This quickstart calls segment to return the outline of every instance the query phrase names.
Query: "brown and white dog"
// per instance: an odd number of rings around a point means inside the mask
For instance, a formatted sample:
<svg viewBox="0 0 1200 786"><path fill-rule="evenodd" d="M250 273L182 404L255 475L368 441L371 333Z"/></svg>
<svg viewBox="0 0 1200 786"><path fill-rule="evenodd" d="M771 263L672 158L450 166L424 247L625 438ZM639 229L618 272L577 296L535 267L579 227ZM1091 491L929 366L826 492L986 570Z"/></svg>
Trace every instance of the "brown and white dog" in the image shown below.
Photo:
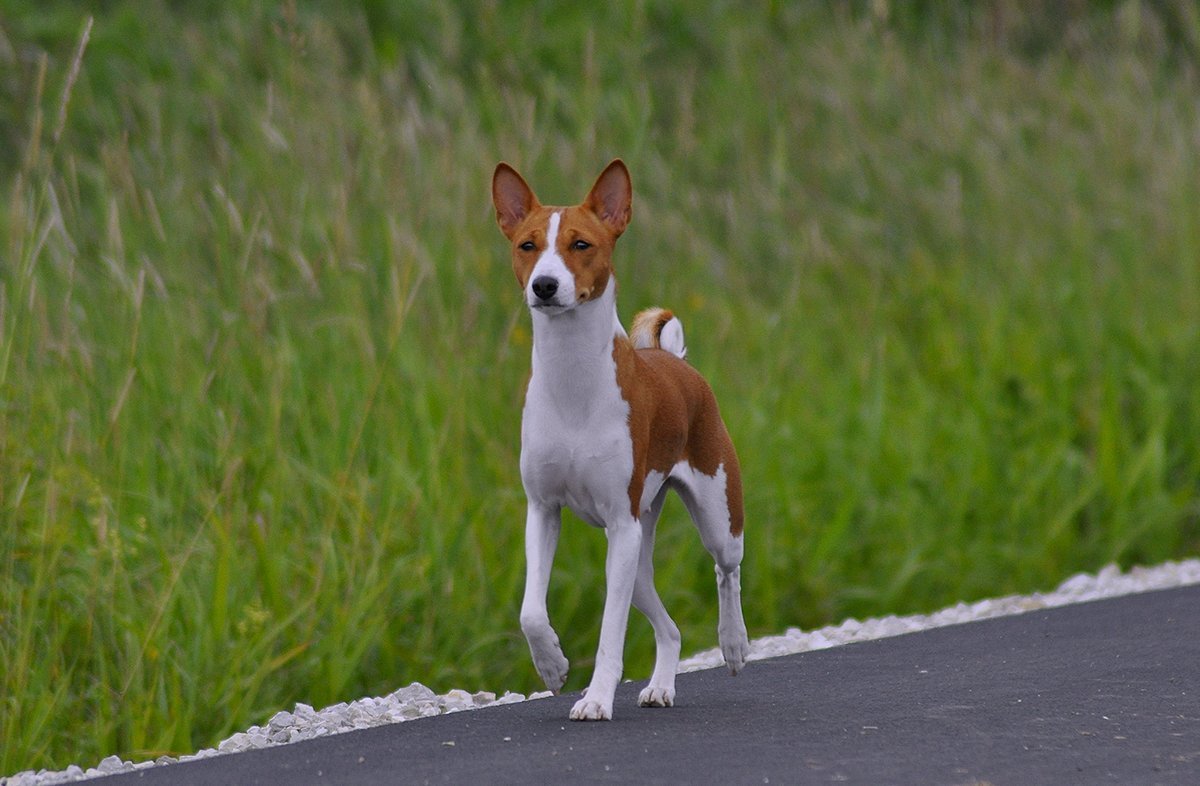
<svg viewBox="0 0 1200 786"><path fill-rule="evenodd" d="M718 636L726 664L735 675L743 666L749 650L740 599L740 564L743 554L743 507L738 459L711 390L699 373L686 363L682 324L664 309L645 310L635 318L632 342L617 318L612 252L631 217L632 185L625 163L615 159L600 175L582 204L569 207L543 207L522 177L507 163L497 165L491 187L499 226L511 243L513 268L531 313L533 330L532 371L523 412L520 469L527 500L526 541L527 575L520 620L537 670L550 690L560 690L569 667L548 617L546 595L564 505L607 534L606 597L595 669L590 685L568 715L575 720L610 720L615 690L622 674L624 640L631 601L652 622L657 650L654 673L639 697L639 706L672 706L681 635L655 591L652 560L655 526L668 488L676 489L716 564L719 609Z"/></svg>

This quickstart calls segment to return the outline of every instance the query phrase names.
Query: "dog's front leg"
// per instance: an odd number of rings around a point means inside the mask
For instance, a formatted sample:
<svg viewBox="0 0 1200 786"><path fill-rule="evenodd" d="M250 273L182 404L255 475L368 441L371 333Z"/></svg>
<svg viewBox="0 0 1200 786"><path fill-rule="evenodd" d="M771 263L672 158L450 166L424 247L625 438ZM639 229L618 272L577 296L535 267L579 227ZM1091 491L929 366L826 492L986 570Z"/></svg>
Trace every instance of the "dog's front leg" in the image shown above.
<svg viewBox="0 0 1200 786"><path fill-rule="evenodd" d="M641 528L637 520L628 517L618 523L608 525L605 530L608 541L606 564L606 597L595 668L591 682L582 699L575 704L568 716L573 720L611 720L614 694L623 670L623 648L633 590L636 579L642 536Z"/></svg>
<svg viewBox="0 0 1200 786"><path fill-rule="evenodd" d="M534 663L547 688L556 693L562 688L567 676L569 664L562 652L558 637L549 621L546 600L551 570L561 524L561 513L558 507L538 504L531 500L528 505L525 543L527 566L525 590L520 616L520 624L528 642Z"/></svg>

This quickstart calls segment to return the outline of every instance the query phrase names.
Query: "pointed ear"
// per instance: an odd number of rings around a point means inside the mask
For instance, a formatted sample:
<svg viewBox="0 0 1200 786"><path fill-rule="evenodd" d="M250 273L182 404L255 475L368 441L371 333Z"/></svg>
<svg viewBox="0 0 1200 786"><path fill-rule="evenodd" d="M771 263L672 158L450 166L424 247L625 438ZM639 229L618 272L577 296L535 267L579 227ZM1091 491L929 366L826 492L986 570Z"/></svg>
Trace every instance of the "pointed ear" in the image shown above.
<svg viewBox="0 0 1200 786"><path fill-rule="evenodd" d="M604 169L595 182L584 203L591 210L618 236L624 232L631 218L632 188L631 179L627 168L621 159L615 159Z"/></svg>
<svg viewBox="0 0 1200 786"><path fill-rule="evenodd" d="M524 218L539 206L537 198L518 172L506 163L500 162L493 173L492 188L493 202L496 210L497 222L502 232L511 240L514 233Z"/></svg>

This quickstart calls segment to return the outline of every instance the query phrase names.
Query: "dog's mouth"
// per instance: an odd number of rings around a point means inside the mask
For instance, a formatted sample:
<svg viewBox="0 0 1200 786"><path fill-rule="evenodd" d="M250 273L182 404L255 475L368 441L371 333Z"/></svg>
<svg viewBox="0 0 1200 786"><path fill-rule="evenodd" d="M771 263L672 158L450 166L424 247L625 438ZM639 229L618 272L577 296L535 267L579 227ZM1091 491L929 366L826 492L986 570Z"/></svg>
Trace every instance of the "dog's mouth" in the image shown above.
<svg viewBox="0 0 1200 786"><path fill-rule="evenodd" d="M538 300L528 304L532 310L552 315L559 314L569 310L574 304L563 304L556 301L547 301Z"/></svg>
<svg viewBox="0 0 1200 786"><path fill-rule="evenodd" d="M579 304L578 300L573 301L569 298L564 298L564 294L561 290L547 297L539 297L530 291L525 298L529 309L548 314L556 314L570 310Z"/></svg>

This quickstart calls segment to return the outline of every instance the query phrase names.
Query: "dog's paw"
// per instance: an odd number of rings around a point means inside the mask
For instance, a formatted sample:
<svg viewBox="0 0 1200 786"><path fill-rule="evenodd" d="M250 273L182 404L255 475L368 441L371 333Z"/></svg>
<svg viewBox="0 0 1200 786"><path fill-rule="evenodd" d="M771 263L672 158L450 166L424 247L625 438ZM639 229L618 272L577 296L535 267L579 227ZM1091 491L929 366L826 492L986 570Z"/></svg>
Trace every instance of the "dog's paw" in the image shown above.
<svg viewBox="0 0 1200 786"><path fill-rule="evenodd" d="M611 720L612 714L612 701L602 702L590 699L586 694L574 706L569 714L569 719L577 721L592 721Z"/></svg>
<svg viewBox="0 0 1200 786"><path fill-rule="evenodd" d="M638 705L642 707L669 707L673 706L675 692L673 687L668 686L662 687L651 685L641 691L638 701Z"/></svg>
<svg viewBox="0 0 1200 786"><path fill-rule="evenodd" d="M558 638L553 629L546 624L542 630L527 629L526 634L535 668L549 690L557 694L565 683L570 665L562 650Z"/></svg>
<svg viewBox="0 0 1200 786"><path fill-rule="evenodd" d="M549 690L557 694L562 688L566 681L569 669L569 661L563 654L556 639L551 647L544 648L533 656L536 669Z"/></svg>
<svg viewBox="0 0 1200 786"><path fill-rule="evenodd" d="M732 675L738 674L743 668L750 653L750 647L745 629L743 626L734 632L727 634L723 631L719 631L719 639L724 660Z"/></svg>

